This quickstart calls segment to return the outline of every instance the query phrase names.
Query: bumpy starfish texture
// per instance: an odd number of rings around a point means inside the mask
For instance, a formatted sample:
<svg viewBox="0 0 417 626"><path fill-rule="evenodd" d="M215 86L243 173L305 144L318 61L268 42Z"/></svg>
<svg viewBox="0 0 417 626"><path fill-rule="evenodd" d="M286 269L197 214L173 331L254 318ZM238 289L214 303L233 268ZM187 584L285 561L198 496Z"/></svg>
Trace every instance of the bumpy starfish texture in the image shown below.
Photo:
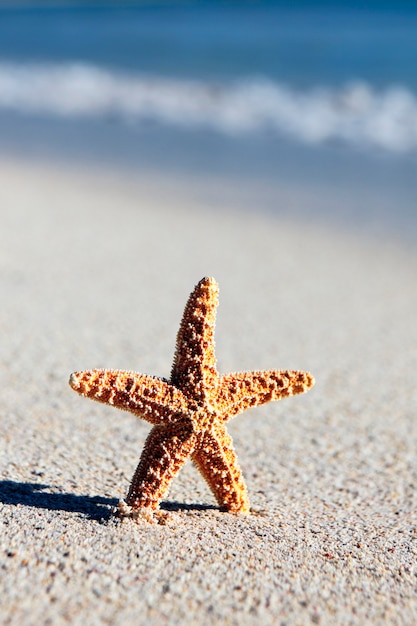
<svg viewBox="0 0 417 626"><path fill-rule="evenodd" d="M216 309L218 302L218 286L214 278L203 278L192 292L186 305L177 338L176 349L170 380L126 371L97 369L71 374L69 386L82 395L131 412L154 425L147 439L125 501L131 510L157 509L173 478L190 456L208 483L220 506L230 512L249 513L249 502L246 488L231 439L226 430L225 423L234 416L252 407L307 391L314 385L314 377L308 372L286 370L260 371L237 373L221 376L217 373L214 346L214 332Z"/></svg>

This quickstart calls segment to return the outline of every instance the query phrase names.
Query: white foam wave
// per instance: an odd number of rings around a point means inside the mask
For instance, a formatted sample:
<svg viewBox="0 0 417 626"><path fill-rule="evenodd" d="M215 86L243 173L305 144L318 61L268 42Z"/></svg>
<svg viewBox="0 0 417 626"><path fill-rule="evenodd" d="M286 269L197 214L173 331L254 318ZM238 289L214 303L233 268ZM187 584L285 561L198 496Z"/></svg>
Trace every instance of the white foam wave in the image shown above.
<svg viewBox="0 0 417 626"><path fill-rule="evenodd" d="M151 120L183 127L208 127L224 133L239 134L261 130L271 130L294 137L305 143L318 144L331 140L341 140L349 144L381 148L391 151L408 151L417 149L417 98L411 91L397 86L379 92L364 82L358 82L339 89L319 88L303 92L294 90L273 81L257 79L224 84L219 84L124 74L84 64L64 64L60 65L0 63L0 109L32 114L45 114L68 117L118 117L122 120L132 122Z"/></svg>

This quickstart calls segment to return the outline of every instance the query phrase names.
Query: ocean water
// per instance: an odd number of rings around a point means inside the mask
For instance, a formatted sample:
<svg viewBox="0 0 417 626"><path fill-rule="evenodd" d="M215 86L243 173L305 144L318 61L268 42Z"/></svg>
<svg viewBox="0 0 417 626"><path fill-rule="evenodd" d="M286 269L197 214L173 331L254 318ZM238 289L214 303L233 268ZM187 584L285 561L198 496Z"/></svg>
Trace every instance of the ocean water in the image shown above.
<svg viewBox="0 0 417 626"><path fill-rule="evenodd" d="M122 6L96 3L93 7L0 8L0 152L95 159L143 168L221 175L268 184L273 199L273 185L283 181L345 189L365 190L362 202L356 202L357 215L370 210L366 205L382 201L380 221L390 216L390 225L404 223L408 230L417 223L415 204L417 194L417 4L404 2L277 2L229 3L211 2L185 4Z"/></svg>

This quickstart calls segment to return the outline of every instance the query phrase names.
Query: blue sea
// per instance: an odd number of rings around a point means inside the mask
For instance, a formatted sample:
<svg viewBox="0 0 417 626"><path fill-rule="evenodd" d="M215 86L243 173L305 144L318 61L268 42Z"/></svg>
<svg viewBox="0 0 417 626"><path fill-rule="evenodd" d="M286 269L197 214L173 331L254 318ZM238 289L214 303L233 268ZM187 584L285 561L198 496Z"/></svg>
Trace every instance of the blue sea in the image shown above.
<svg viewBox="0 0 417 626"><path fill-rule="evenodd" d="M201 2L150 4L37 5L0 6L0 153L39 158L85 159L139 171L154 171L223 178L264 190L264 205L274 210L274 190L284 183L298 189L327 189L335 207L322 214L330 219L346 211L351 221L372 221L409 234L417 229L417 2L301 2L288 2ZM338 192L346 198L351 190L354 200L349 208L338 206Z"/></svg>

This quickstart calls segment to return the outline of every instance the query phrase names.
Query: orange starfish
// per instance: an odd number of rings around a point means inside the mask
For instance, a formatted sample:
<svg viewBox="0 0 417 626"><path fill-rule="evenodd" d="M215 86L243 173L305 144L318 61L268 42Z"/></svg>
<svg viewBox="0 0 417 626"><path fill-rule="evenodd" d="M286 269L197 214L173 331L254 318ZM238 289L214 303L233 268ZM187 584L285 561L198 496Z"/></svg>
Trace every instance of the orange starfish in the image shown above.
<svg viewBox="0 0 417 626"><path fill-rule="evenodd" d="M246 488L225 423L234 416L252 407L307 391L314 383L314 377L307 372L286 370L260 371L219 375L216 369L214 346L215 313L218 302L218 286L214 278L203 278L192 292L186 305L177 338L176 350L170 380L126 371L96 369L72 374L69 385L80 394L131 412L154 425L146 441L139 464L132 479L126 501L130 510L157 509L171 481L190 456L212 490L220 506L230 512L249 513L249 502Z"/></svg>

